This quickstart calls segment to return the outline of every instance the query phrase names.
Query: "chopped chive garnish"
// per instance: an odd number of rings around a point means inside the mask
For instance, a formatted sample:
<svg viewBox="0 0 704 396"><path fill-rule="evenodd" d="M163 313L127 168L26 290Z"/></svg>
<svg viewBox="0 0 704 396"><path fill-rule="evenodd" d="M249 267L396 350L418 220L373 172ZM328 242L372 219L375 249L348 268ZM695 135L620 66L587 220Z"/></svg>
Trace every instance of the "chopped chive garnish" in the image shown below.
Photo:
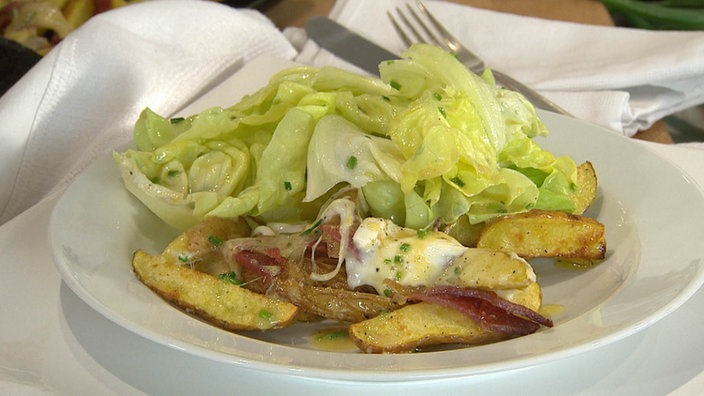
<svg viewBox="0 0 704 396"><path fill-rule="evenodd" d="M154 177L149 178L150 182L155 183L153 184L158 184L160 180L161 179L157 176L154 176Z"/></svg>
<svg viewBox="0 0 704 396"><path fill-rule="evenodd" d="M391 289L387 288L383 292L386 297L390 297L393 293Z"/></svg>
<svg viewBox="0 0 704 396"><path fill-rule="evenodd" d="M451 181L455 184L460 187L462 187L464 186L464 182L457 176L454 177L449 180Z"/></svg>
<svg viewBox="0 0 704 396"><path fill-rule="evenodd" d="M394 257L394 261L395 263L399 263L403 262L403 260L402 256L398 255L395 255Z"/></svg>
<svg viewBox="0 0 704 396"><path fill-rule="evenodd" d="M292 186L290 182L289 181L285 181L284 183L284 187L286 191L290 191L292 190Z"/></svg>
<svg viewBox="0 0 704 396"><path fill-rule="evenodd" d="M447 119L447 114L445 108L439 105L438 110L443 117L443 118Z"/></svg>
<svg viewBox="0 0 704 396"><path fill-rule="evenodd" d="M442 96L438 93L437 92L433 94L434 99L438 100L438 101L442 100Z"/></svg>
<svg viewBox="0 0 704 396"><path fill-rule="evenodd" d="M227 281L235 285L242 285L241 281L237 279L237 274L234 272L226 272L228 273L224 273L217 275L217 278Z"/></svg>
<svg viewBox="0 0 704 396"><path fill-rule="evenodd" d="M222 239L216 236L211 235L208 237L208 241L215 247L218 247L222 245L223 241Z"/></svg>
<svg viewBox="0 0 704 396"><path fill-rule="evenodd" d="M184 121L186 119L182 117L174 117L176 118L171 118L170 121L171 124L177 124Z"/></svg>
<svg viewBox="0 0 704 396"><path fill-rule="evenodd" d="M355 156L350 156L347 161L346 165L348 169L354 169L357 165L358 160L357 159Z"/></svg>
<svg viewBox="0 0 704 396"><path fill-rule="evenodd" d="M301 236L309 235L321 225L323 221L323 219L320 219L309 228L305 230L300 233Z"/></svg>
<svg viewBox="0 0 704 396"><path fill-rule="evenodd" d="M389 83L392 88L396 90L400 90L401 88L401 84L398 82L394 80L391 80Z"/></svg>
<svg viewBox="0 0 704 396"><path fill-rule="evenodd" d="M318 341L331 340L335 340L344 338L348 338L348 334L346 330L339 330L335 331L330 331L320 335L317 338Z"/></svg>
<svg viewBox="0 0 704 396"><path fill-rule="evenodd" d="M427 234L427 230L423 229L419 229L418 231L417 229L417 236L419 239L423 239Z"/></svg>
<svg viewBox="0 0 704 396"><path fill-rule="evenodd" d="M169 177L174 177L179 175L180 173L180 171L178 170L169 170L167 173Z"/></svg>
<svg viewBox="0 0 704 396"><path fill-rule="evenodd" d="M258 314L259 317L266 320L271 320L273 316L274 315L270 312L266 310L261 310Z"/></svg>
<svg viewBox="0 0 704 396"><path fill-rule="evenodd" d="M410 244L408 243L402 243L400 246L400 250L403 252L408 252L410 249Z"/></svg>
<svg viewBox="0 0 704 396"><path fill-rule="evenodd" d="M178 258L178 260L184 263L186 263L190 261L190 257L186 255L179 255Z"/></svg>

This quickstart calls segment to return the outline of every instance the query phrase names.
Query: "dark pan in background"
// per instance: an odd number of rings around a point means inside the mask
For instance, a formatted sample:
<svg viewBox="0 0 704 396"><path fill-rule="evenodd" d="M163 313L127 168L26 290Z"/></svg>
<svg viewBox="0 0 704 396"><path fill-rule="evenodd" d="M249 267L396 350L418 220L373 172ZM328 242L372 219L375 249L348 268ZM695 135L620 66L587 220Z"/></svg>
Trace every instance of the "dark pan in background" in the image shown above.
<svg viewBox="0 0 704 396"><path fill-rule="evenodd" d="M41 56L29 49L12 41L0 37L0 97L20 78L33 66L41 59Z"/></svg>

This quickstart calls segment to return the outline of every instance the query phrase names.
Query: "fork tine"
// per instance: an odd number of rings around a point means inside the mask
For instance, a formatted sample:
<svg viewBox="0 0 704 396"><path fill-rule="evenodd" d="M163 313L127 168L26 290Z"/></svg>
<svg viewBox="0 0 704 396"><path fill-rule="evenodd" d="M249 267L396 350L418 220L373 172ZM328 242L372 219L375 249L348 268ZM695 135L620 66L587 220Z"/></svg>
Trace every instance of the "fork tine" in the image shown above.
<svg viewBox="0 0 704 396"><path fill-rule="evenodd" d="M427 23L424 22L418 14L413 8L410 4L406 4L408 12L422 29L427 37L435 44L440 46L445 47L444 42L429 28ZM419 33L418 36L421 42L428 42L427 40L423 40ZM418 3L418 8L422 11L428 12L421 8L421 3Z"/></svg>
<svg viewBox="0 0 704 396"><path fill-rule="evenodd" d="M397 22L396 18L392 15L390 11L387 11L387 15L394 29L397 33L406 46L410 46L412 45L414 41L408 36L404 30ZM398 8L397 11L398 13Z"/></svg>
<svg viewBox="0 0 704 396"><path fill-rule="evenodd" d="M399 24L396 19L389 13L388 13L395 27L398 31L404 41L406 45L410 46L414 43L423 42L427 41L425 37L419 32L403 10L399 7L396 7L395 10L401 23ZM412 13L412 10L409 6L409 9Z"/></svg>
<svg viewBox="0 0 704 396"><path fill-rule="evenodd" d="M405 12L401 7L395 7L397 18L388 10L387 15L391 22L393 27L403 42L408 46L414 43L431 43L447 50L454 52L459 48L459 45L446 29L444 29L440 23L425 7L419 0L416 7L420 11L421 15L416 11L412 5L407 3Z"/></svg>
<svg viewBox="0 0 704 396"><path fill-rule="evenodd" d="M407 46L411 46L414 41L409 35L408 31L412 32L417 42L423 42L434 44L451 52L470 70L478 75L482 74L486 67L482 59L465 48L461 44L426 7L422 2L418 0L416 5L420 14L413 9L410 4L405 4L408 10L405 14L400 7L396 7L397 19L387 10L387 15L399 36ZM528 100L538 107L570 116L568 112L544 97L532 89L509 76L496 70L492 70L497 82L502 87L522 93ZM419 25L426 35L420 34L414 25ZM416 23L412 23L406 15L406 13L410 14ZM434 28L435 33L430 29L429 24Z"/></svg>
<svg viewBox="0 0 704 396"><path fill-rule="evenodd" d="M436 39L437 42L442 42L447 47L454 53L458 51L461 46L454 37L437 19L433 14L428 11L426 7L421 1L417 1L417 7L427 18L432 24L436 30L436 31L440 33L443 39L444 40L440 40ZM415 13L414 14L421 25L426 26L420 20ZM426 31L429 30L425 27Z"/></svg>

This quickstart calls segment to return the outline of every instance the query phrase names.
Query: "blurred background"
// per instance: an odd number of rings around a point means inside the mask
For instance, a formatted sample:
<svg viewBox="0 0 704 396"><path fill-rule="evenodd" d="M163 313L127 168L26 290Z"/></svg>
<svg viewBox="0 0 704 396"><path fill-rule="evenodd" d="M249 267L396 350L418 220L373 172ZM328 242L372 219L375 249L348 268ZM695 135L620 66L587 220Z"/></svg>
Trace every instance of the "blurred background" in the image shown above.
<svg viewBox="0 0 704 396"><path fill-rule="evenodd" d="M94 15L119 7L128 6L134 2L147 0L0 0L0 97L36 63L66 36ZM704 0L587 0L603 8L604 15L609 19L604 23L627 28L659 30L681 30L704 31ZM220 2L233 7L257 9L267 16L281 29L291 26L302 26L305 21L297 16L316 14L327 15L335 0L224 0ZM670 137L662 143L704 141L704 106L698 106L667 116L663 121ZM549 18L555 18L550 14L550 2L540 1L541 10L537 11L538 2L530 0L470 0L462 2L473 6L528 15L545 14Z"/></svg>

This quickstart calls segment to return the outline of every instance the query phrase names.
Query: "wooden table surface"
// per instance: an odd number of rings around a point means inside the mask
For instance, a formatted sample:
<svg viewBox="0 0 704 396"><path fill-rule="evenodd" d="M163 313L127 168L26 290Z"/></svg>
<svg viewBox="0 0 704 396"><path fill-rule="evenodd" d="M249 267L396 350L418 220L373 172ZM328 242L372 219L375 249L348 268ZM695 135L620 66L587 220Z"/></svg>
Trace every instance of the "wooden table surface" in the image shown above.
<svg viewBox="0 0 704 396"><path fill-rule="evenodd" d="M455 2L492 10L542 18L605 26L613 26L613 20L604 6L596 0L451 0ZM302 27L308 18L318 15L328 15L334 3L334 0L269 0L261 3L257 8L266 15L281 29L291 26ZM650 128L636 134L635 138L662 143L673 143L672 139L664 123L660 120Z"/></svg>

